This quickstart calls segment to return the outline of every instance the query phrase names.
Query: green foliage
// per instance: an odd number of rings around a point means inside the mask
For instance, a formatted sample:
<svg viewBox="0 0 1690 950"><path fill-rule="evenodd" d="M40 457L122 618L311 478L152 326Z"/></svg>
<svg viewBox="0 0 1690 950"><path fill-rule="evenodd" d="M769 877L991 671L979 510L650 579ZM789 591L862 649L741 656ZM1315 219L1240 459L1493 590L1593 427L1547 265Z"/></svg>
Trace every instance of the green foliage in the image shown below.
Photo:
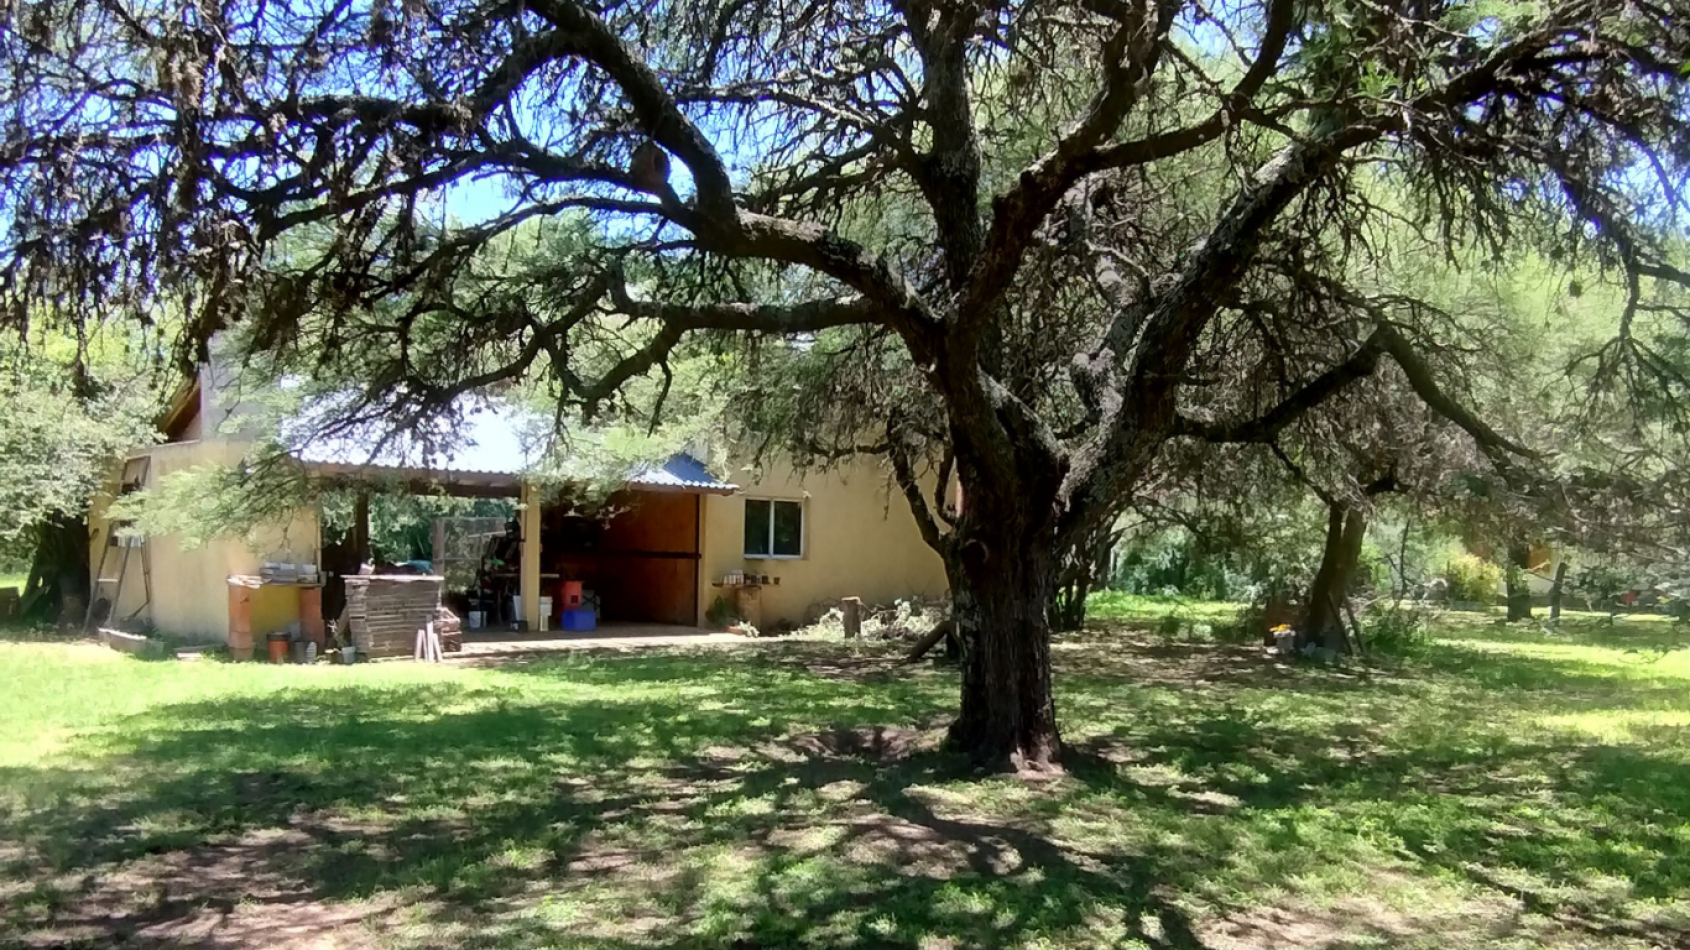
<svg viewBox="0 0 1690 950"><path fill-rule="evenodd" d="M1613 611L1620 608L1620 594L1646 584L1639 579L1645 572L1634 566L1630 568L1610 560L1594 563L1583 567L1572 576L1569 583L1570 591L1595 609Z"/></svg>
<svg viewBox="0 0 1690 950"><path fill-rule="evenodd" d="M1207 551L1188 530L1173 528L1131 538L1119 547L1114 574L1110 579L1111 588L1129 594L1179 596L1203 599L1224 600L1244 597L1251 582L1249 577L1239 572L1228 553Z"/></svg>
<svg viewBox="0 0 1690 950"><path fill-rule="evenodd" d="M1433 615L1425 609L1416 605L1390 602L1382 602L1374 605L1358 618L1364 647L1368 653L1396 656L1412 655L1421 651L1430 643L1433 633Z"/></svg>
<svg viewBox="0 0 1690 950"><path fill-rule="evenodd" d="M1319 557L1320 535L1311 531L1272 532L1265 538L1247 541L1234 536L1202 536L1178 526L1130 536L1120 545L1110 587L1127 593L1169 595L1212 600L1251 600L1272 585L1298 586L1312 576Z"/></svg>
<svg viewBox="0 0 1690 950"><path fill-rule="evenodd" d="M82 519L95 493L114 475L114 467L129 450L157 438L151 423L162 402L152 387L156 379L139 344L115 340L96 350L76 347L73 341L47 338L25 347L13 341L0 346L0 403L6 407L0 414L0 563L15 570L26 564L38 529L52 518Z"/></svg>
<svg viewBox="0 0 1690 950"><path fill-rule="evenodd" d="M712 601L706 612L706 619L712 627L726 627L734 621L739 619L737 606L732 599L724 595L718 595Z"/></svg>
<svg viewBox="0 0 1690 950"><path fill-rule="evenodd" d="M515 516L514 502L500 499L461 498L438 494L423 495L405 492L402 486L383 486L377 483L369 498L370 555L380 561L399 563L415 560L430 560L433 556L432 522L437 518L467 517L509 519ZM357 491L348 489L324 491L319 497L323 542L328 543L344 540L352 529Z"/></svg>
<svg viewBox="0 0 1690 950"><path fill-rule="evenodd" d="M1443 575L1448 585L1448 593L1451 601L1474 602L1488 605L1496 599L1498 586L1502 581L1504 574L1502 567L1489 560L1469 554L1461 554L1450 559L1445 565Z"/></svg>
<svg viewBox="0 0 1690 950"><path fill-rule="evenodd" d="M133 531L149 537L173 536L184 549L194 549L213 539L226 537L243 538L255 544L260 531L289 524L297 512L314 504L319 489L280 445L264 442L234 464L207 463L170 473L158 479L152 488L124 497L111 505L109 516L133 520Z"/></svg>

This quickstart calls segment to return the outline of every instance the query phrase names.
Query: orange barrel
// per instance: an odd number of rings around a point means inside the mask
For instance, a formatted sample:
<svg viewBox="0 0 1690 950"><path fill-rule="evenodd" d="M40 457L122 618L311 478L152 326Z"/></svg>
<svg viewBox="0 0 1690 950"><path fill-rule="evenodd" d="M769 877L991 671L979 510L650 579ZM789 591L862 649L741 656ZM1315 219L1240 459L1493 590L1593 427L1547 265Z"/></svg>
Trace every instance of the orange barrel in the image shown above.
<svg viewBox="0 0 1690 950"><path fill-rule="evenodd" d="M231 659L238 661L251 660L254 648L251 620L254 587L231 578L228 585L229 601L229 621L228 642Z"/></svg>
<svg viewBox="0 0 1690 950"><path fill-rule="evenodd" d="M560 601L564 610L578 609L583 603L583 586L581 582L575 581L563 581L560 586Z"/></svg>
<svg viewBox="0 0 1690 950"><path fill-rule="evenodd" d="M322 605L322 588L313 586L303 586L298 589L298 606L302 634L305 639L316 644L320 650L326 643L326 629Z"/></svg>

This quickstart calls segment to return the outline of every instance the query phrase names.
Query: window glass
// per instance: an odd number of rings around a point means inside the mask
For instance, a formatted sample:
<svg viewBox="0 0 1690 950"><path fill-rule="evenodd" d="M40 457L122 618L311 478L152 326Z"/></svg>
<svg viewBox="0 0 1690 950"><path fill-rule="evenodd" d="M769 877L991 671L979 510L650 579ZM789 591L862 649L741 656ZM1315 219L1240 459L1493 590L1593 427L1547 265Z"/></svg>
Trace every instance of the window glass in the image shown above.
<svg viewBox="0 0 1690 950"><path fill-rule="evenodd" d="M771 517L771 501L747 499L745 503L744 554L748 556L766 556L770 555Z"/></svg>
<svg viewBox="0 0 1690 950"><path fill-rule="evenodd" d="M795 557L802 554L802 506L800 502L773 502L773 533L771 549L774 555Z"/></svg>

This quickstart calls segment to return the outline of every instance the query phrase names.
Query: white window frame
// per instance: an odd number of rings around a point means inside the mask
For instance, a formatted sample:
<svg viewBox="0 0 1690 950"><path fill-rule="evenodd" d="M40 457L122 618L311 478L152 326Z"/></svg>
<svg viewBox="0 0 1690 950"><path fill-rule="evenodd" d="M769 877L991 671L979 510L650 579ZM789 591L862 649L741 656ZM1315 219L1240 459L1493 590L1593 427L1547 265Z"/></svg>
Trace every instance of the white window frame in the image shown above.
<svg viewBox="0 0 1690 950"><path fill-rule="evenodd" d="M742 533L742 554L746 560L800 560L806 558L808 543L808 516L806 503L801 500L786 498L776 498L747 496L745 502L769 502L768 549L770 553L764 554L756 554L744 551L743 530ZM799 549L798 554L774 554L774 505L781 503L791 504L798 506L800 522ZM748 517L748 505L745 517Z"/></svg>

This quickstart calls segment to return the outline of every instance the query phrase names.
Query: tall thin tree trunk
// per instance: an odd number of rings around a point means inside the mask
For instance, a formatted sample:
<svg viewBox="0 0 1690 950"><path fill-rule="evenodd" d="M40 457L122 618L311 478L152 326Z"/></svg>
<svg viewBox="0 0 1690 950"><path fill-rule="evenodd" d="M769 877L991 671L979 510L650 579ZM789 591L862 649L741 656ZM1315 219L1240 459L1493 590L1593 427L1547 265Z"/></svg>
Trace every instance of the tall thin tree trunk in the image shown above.
<svg viewBox="0 0 1690 950"><path fill-rule="evenodd" d="M1019 541L1006 531L991 531L989 540L977 539L978 524L947 565L953 592L953 616L963 648L961 710L948 735L948 744L988 767L1003 770L1049 770L1058 766L1060 746L1051 676L1049 609L1056 574L1055 558L1049 544Z"/></svg>
<svg viewBox="0 0 1690 950"><path fill-rule="evenodd" d="M1525 576L1530 565L1530 544L1522 542L1510 544L1508 551L1509 563L1506 575L1507 620L1511 621L1531 619L1533 614L1529 587Z"/></svg>
<svg viewBox="0 0 1690 950"><path fill-rule="evenodd" d="M1550 593L1550 624L1558 623L1562 607L1565 585L1565 579L1570 566L1564 556L1557 566Z"/></svg>
<svg viewBox="0 0 1690 950"><path fill-rule="evenodd" d="M1300 635L1301 643L1338 651L1344 650L1346 643L1342 609L1355 578L1368 521L1363 511L1337 503L1329 503L1328 527L1321 562L1310 588L1304 621Z"/></svg>
<svg viewBox="0 0 1690 950"><path fill-rule="evenodd" d="M1103 530L1094 538L1063 557L1051 603L1050 626L1053 632L1077 631L1083 627L1089 594L1095 585L1107 580L1111 555L1120 535L1117 531Z"/></svg>

